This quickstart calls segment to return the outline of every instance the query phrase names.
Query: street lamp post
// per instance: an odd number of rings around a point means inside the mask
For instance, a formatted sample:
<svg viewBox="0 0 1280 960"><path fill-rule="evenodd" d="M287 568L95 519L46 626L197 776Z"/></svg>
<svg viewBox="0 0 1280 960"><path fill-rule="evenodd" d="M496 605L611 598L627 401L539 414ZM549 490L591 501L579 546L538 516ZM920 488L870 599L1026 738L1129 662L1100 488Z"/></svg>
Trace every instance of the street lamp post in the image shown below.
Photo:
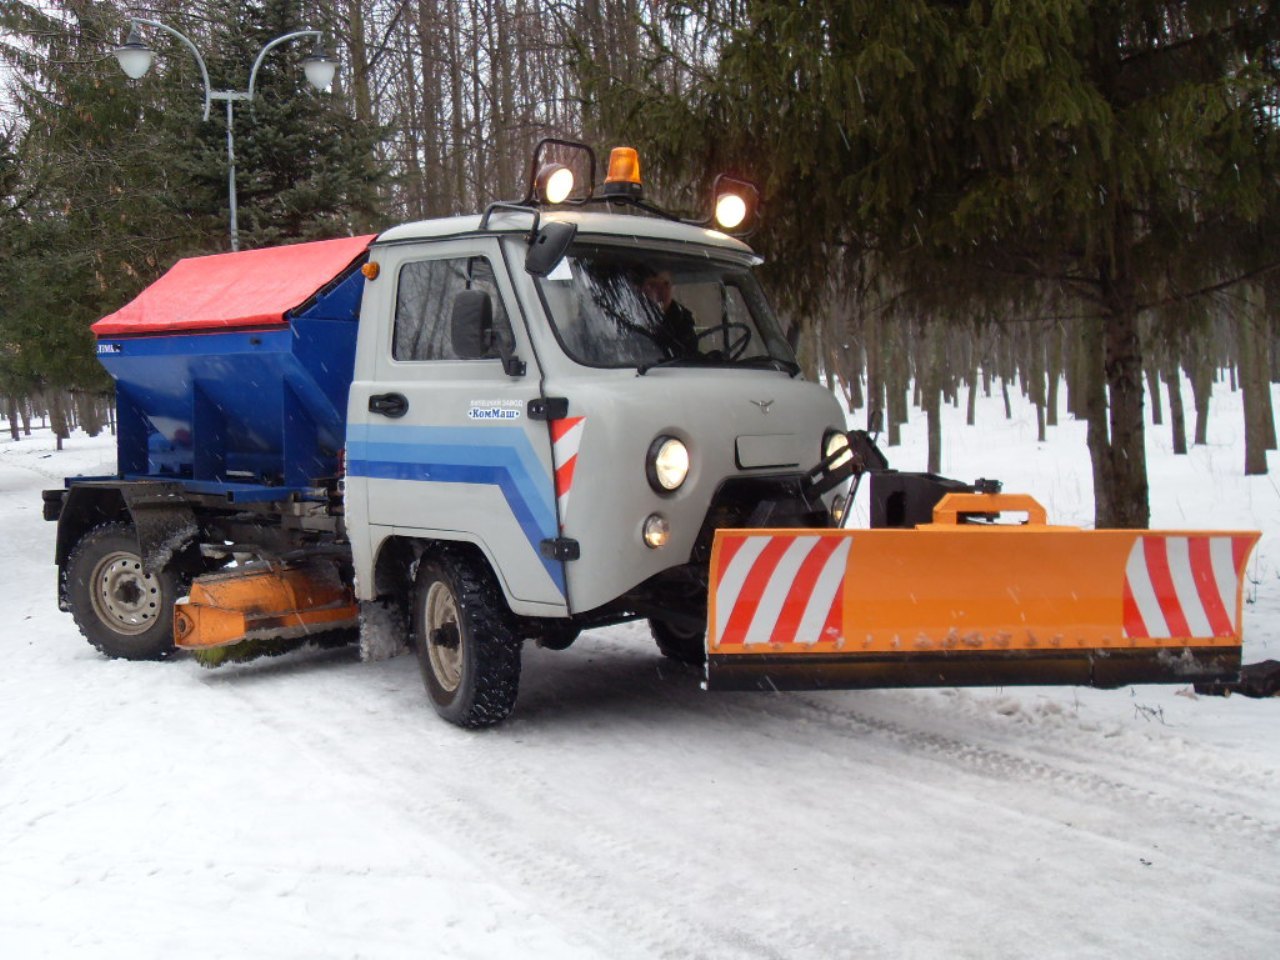
<svg viewBox="0 0 1280 960"><path fill-rule="evenodd" d="M274 48L286 42L305 37L316 38L312 52L302 61L306 78L316 90L323 91L332 83L338 62L324 50L321 32L316 30L299 30L277 37L263 46L251 68L247 91L213 90L205 63L194 43L179 31L153 19L133 18L126 42L115 49L114 53L123 71L132 79L139 79L149 71L155 52L143 42L139 30L141 24L168 32L186 45L197 61L204 86L203 120L208 121L213 101L225 102L227 135L228 181L230 216L230 238L232 251L239 251L236 186L236 164L233 127L234 110L233 105L236 101L252 102L255 95L256 76L267 54Z"/></svg>

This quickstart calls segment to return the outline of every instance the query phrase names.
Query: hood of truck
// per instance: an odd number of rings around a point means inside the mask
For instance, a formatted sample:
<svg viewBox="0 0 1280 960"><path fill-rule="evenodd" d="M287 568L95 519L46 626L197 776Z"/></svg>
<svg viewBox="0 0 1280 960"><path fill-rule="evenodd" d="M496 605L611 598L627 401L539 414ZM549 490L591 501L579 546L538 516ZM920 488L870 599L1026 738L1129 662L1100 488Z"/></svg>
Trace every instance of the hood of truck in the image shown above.
<svg viewBox="0 0 1280 960"><path fill-rule="evenodd" d="M729 479L803 474L820 460L826 433L846 428L838 401L823 387L773 371L672 367L637 376L634 371L596 371L573 378L571 393L565 385L569 417L553 426L562 536L579 541L582 559L567 563L569 595L575 612L585 612L610 601L666 569L687 563L717 490ZM690 453L690 468L684 484L674 492L656 492L647 480L646 467L650 446L662 435L681 439ZM657 549L646 546L641 533L647 518L656 512L667 519L671 532L668 544Z"/></svg>

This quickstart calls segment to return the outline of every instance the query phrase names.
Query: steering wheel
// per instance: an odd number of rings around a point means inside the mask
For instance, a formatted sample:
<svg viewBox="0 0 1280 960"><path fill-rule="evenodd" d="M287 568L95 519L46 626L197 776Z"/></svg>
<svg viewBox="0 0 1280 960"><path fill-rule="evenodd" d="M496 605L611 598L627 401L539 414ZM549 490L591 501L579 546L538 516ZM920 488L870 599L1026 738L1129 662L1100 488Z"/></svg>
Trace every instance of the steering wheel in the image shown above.
<svg viewBox="0 0 1280 960"><path fill-rule="evenodd" d="M746 323L733 321L726 321L697 333L696 338L700 345L703 339L713 335L722 334L729 343L722 354L730 361L734 361L740 358L748 348L752 339L753 331ZM722 352L718 349L713 351L707 356L713 356ZM730 339L730 334L735 334L738 339Z"/></svg>

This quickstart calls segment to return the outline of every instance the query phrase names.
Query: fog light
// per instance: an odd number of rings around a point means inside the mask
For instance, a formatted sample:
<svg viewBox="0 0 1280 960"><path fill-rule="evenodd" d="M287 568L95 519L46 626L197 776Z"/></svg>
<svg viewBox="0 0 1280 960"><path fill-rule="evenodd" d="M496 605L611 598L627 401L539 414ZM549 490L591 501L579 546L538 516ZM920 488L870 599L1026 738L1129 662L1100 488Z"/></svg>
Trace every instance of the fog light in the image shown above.
<svg viewBox="0 0 1280 960"><path fill-rule="evenodd" d="M652 514L645 521L643 531L643 539L647 546L655 549L666 545L670 536L670 526L666 518L658 514Z"/></svg>
<svg viewBox="0 0 1280 960"><path fill-rule="evenodd" d="M832 502L831 511L831 517L832 525L840 528L848 505L848 498L843 495L837 495Z"/></svg>

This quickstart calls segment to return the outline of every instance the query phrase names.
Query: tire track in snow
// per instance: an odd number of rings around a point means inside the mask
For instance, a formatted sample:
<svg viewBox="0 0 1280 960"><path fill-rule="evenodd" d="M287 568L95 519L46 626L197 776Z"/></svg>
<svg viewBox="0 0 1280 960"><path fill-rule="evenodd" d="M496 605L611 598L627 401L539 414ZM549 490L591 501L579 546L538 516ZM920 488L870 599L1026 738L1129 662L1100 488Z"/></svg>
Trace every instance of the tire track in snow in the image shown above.
<svg viewBox="0 0 1280 960"><path fill-rule="evenodd" d="M821 702L814 693L760 693L760 708L743 700L724 704L738 716L762 713L787 723L802 715L816 716L852 732L878 734L881 739L902 743L922 753L999 775L1003 770L1005 779L1071 784L1095 796L1127 796L1166 810L1173 806L1197 817L1209 816L1208 827L1218 831L1225 823L1250 836L1257 830L1280 839L1280 823L1207 801L1189 800L1176 789L1210 792L1221 799L1219 781L1228 783L1239 792L1252 785L1259 797L1235 796L1237 804L1267 805L1266 796L1273 795L1280 784L1280 770L1252 771L1220 762L1212 751L1196 745L1193 757L1152 756L1158 747L1140 749L1122 739L1094 734L1064 725L1048 729L1036 723L1010 729L966 704L950 711L919 696L912 699L910 706L927 723L954 727L958 718L981 728L977 735L1026 743L1028 749L1052 750L1057 756L1029 758L1006 750L877 715L865 709L852 709ZM1134 785L1113 774L1116 760L1137 768L1133 771L1143 782L1162 781L1172 789L1166 792ZM1068 767L1071 763L1087 768L1105 762L1113 776ZM677 703L682 708L699 709L688 697ZM627 644L623 638L609 638L615 650ZM1080 752L1075 756L1063 756L1063 749ZM724 694L706 694L708 703Z"/></svg>
<svg viewBox="0 0 1280 960"><path fill-rule="evenodd" d="M908 706L913 716L953 725L960 719L996 739L1032 743L1067 762L1087 764L1103 753L1109 761L1124 760L1145 780L1155 776L1167 782L1176 777L1190 789L1201 789L1209 778L1272 794L1280 791L1280 768L1255 769L1242 760L1225 760L1221 752L1178 736L1170 726L1170 743L1144 737L1136 740L1123 729L1110 734L1102 729L1102 720L1084 726L1076 722L1044 723L1033 713L1025 711L1020 700L1009 698L1011 712L1028 718L1028 722L1011 721L995 700L980 700L971 694L942 701L920 695L921 691L895 691L907 695L892 706ZM1170 765L1169 747L1177 748L1177 766ZM1068 717L1065 708L1049 716ZM1196 771L1194 779L1183 776L1183 772Z"/></svg>
<svg viewBox="0 0 1280 960"><path fill-rule="evenodd" d="M1066 786L1088 795L1109 799L1120 797L1158 808L1163 812L1178 810L1197 821L1200 827L1213 832L1233 832L1256 842L1261 834L1273 839L1280 839L1280 825L1250 814L1132 785L1094 772L1068 769L1045 761L1021 757L1000 749L958 739L939 732L913 729L901 723L852 710L834 708L792 693L789 697L796 710L821 718L826 722L845 731L847 736L871 734L971 772L1002 780L1016 780ZM785 719L785 714L768 708L770 716ZM1098 759L1105 762L1107 755L1099 754Z"/></svg>
<svg viewBox="0 0 1280 960"><path fill-rule="evenodd" d="M552 848L545 833L532 838L518 831L493 825L509 823L509 811L490 805L466 783L447 781L417 766L377 767L349 746L347 740L325 733L319 725L300 730L292 723L280 732L321 766L337 766L345 772L358 771L377 805L390 808L388 816L404 823L406 811L437 828L446 823L446 843L465 858L479 856L490 864L495 886L537 909L520 888L559 892L555 910L576 914L582 924L561 924L567 932L600 926L602 920L621 935L611 941L642 947L644 955L681 960L695 955L687 938L658 932L682 928L679 902L665 904L660 912L663 922L654 922L652 901L642 917L624 908L635 901L602 887L603 877L592 862L565 849L562 839ZM528 764L515 761L513 752L505 751L501 757L502 795L520 794L526 804L534 801L546 807L546 798L555 794L547 777L536 774ZM671 872L670 860L661 860L627 843L629 872L635 876L637 864L643 863L642 874L653 881L645 892L648 897ZM225 687L256 710L280 721L291 720L294 714L281 712L269 696L258 696L231 682ZM582 821L582 811L564 811L573 815L574 840L589 849L593 842L603 845L609 834ZM426 794L405 781L423 776L436 785L468 787L465 793ZM401 745L408 751L421 750L422 743L416 737ZM615 858L624 848L616 843L609 849ZM447 816L440 817L441 805L447 805ZM422 709L431 711L423 696ZM468 733L473 737L485 737L485 733ZM389 794L397 802L388 804Z"/></svg>
<svg viewBox="0 0 1280 960"><path fill-rule="evenodd" d="M596 806L607 798L598 790L583 798L566 792L563 778L540 745L521 749L512 739L555 737L559 722L598 724L597 715L609 715L613 736L630 737L631 727L652 729L652 713L671 714L670 729L684 729L686 719L710 733L699 741L705 747L721 727L794 747L797 731L805 734L803 752L855 765L872 761L867 752L890 760L877 769L898 781L937 786L937 778L891 762L897 751L996 782L1040 784L1069 801L1102 798L1108 807L1151 809L1187 822L1189 832L1226 832L1254 843L1277 828L1266 820L1128 785L1114 778L1023 757L968 739L820 702L818 695L706 695L694 689L691 675L637 685L634 656L631 663L581 664L558 677L557 696L564 706L533 708L528 726L521 729L519 712L510 726L463 741L428 734L425 751L422 725L402 724L379 746L380 756L425 757L405 765L377 765L345 739L297 723L298 711L251 685L226 684L261 711L291 723L290 739L324 766L358 771L376 807L423 835L405 811L435 825L444 824L443 843L488 865L496 886L519 899L525 888L555 899L554 914L567 931L604 930L607 939L632 944L640 956L773 956L791 918L757 916L737 928L723 926L723 918L694 911L680 894L680 877L714 875L721 867L716 850L702 848L686 834L627 836L616 808L605 814ZM1094 829L1099 841L1142 845L1125 833L1136 814L1121 812L1114 822ZM496 805L466 768L492 762L502 781ZM405 688L392 697L397 712L411 702L427 724L436 722L425 702ZM987 802L959 782L947 789L978 804ZM431 750L460 776L435 774ZM833 930L816 931L818 950L832 945ZM1223 870L1222 861L1195 855L1205 869ZM814 936L813 916L792 930ZM361 701L344 693L341 704L359 710ZM1103 765L1110 760L1105 748L1089 759ZM622 817L645 812L629 806ZM523 755L543 761L532 766Z"/></svg>
<svg viewBox="0 0 1280 960"><path fill-rule="evenodd" d="M1231 807L1209 800L1188 798L1178 787L1204 794L1216 790L1212 769L1197 779L1169 774L1177 768L1167 765L1147 774L1137 773L1144 785L1135 785L1107 772L1095 772L1091 767L1134 759L1130 750L1117 750L1114 740L1095 740L1079 759L1052 760L1042 757L1030 758L972 739L877 716L871 712L820 702L819 694L790 693L670 695L671 685L659 684L664 706L704 716L709 722L726 722L735 732L746 728L771 739L779 739L800 720L808 719L827 734L847 742L891 744L990 781L1037 783L1109 802L1125 801L1139 808L1181 817L1188 830L1238 838L1255 844L1261 839L1280 840L1280 823L1239 809L1239 804L1251 804L1254 808L1271 806L1265 798L1270 782L1262 776L1257 800L1237 794ZM815 737L806 741L805 748L844 762L850 753ZM957 718L936 706L925 719L927 725L954 724ZM608 637L605 646L621 653L624 644L633 656L636 646L622 637ZM1037 734L1030 739L1060 748L1047 733L1033 727ZM1000 738L1020 738L1025 729L998 730ZM1148 784L1158 779L1166 782L1170 790L1152 790ZM972 713L960 710L961 718L967 720ZM767 726L759 721L766 716L773 722ZM1220 775L1230 781L1230 770ZM1071 769L1073 762L1085 769ZM1035 741L1027 749L1036 750Z"/></svg>

